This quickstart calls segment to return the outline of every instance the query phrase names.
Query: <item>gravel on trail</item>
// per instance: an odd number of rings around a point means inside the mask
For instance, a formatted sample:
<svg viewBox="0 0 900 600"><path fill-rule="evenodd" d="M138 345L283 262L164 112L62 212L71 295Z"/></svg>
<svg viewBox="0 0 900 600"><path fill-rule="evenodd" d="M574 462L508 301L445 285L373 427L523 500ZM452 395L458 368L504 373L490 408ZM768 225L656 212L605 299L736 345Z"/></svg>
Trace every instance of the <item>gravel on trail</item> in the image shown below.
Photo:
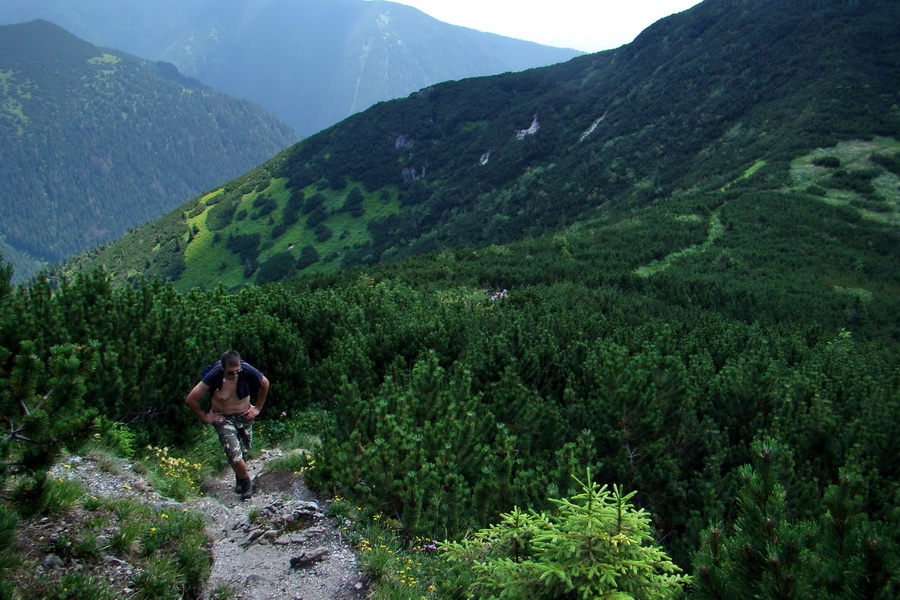
<svg viewBox="0 0 900 600"><path fill-rule="evenodd" d="M54 476L78 480L95 496L133 496L153 506L177 506L204 514L213 547L214 562L207 588L200 600L205 600L224 593L234 600L358 600L368 597L366 577L360 570L355 554L346 538L344 525L325 515L326 501L321 501L304 483L302 474L269 470L266 463L283 455L276 449L262 451L261 456L247 464L255 487L252 498L243 502L234 491L234 476L229 468L205 484L202 495L182 503L160 496L149 481L126 461L117 469L102 469L97 459L90 457L69 457L51 470ZM131 575L126 564L111 557L105 576L121 578L124 591ZM49 528L67 527L45 521L25 526L22 535L46 535ZM50 556L43 558L42 569L66 569L65 561Z"/></svg>
<svg viewBox="0 0 900 600"><path fill-rule="evenodd" d="M223 583L239 593L236 598L251 600L276 599L315 600L352 600L366 597L365 580L359 570L354 553L344 538L342 526L322 514L320 503L303 483L302 477L291 473L265 471L265 462L273 455L264 452L262 458L249 464L255 494L250 500L242 501L234 491L234 477L229 470L209 486L206 497L196 502L196 508L210 517L210 532L213 536L215 561L210 579L210 590Z"/></svg>

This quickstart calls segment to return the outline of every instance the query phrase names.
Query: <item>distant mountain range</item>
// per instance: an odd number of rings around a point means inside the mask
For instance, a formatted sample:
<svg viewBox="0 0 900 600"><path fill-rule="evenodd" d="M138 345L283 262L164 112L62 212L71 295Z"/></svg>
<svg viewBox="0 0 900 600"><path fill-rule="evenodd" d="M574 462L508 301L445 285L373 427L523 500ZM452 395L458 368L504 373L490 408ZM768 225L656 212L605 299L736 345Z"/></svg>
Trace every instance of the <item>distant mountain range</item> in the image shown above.
<svg viewBox="0 0 900 600"><path fill-rule="evenodd" d="M442 23L413 8L391 2L356 0L133 0L124 3L118 0L6 0L0 8L0 22L13 23L42 17L93 43L118 48L145 58L174 63L181 72L216 89L251 100L270 110L306 137L380 101L402 97L437 82L520 70L562 62L582 53L574 50L554 48Z"/></svg>
<svg viewBox="0 0 900 600"><path fill-rule="evenodd" d="M789 3L773 0L707 0L693 9L657 22L628 45L542 69L435 85L405 99L382 103L304 141L245 175L192 201L148 228L136 230L108 247L80 258L74 269L103 264L119 279L172 272L178 287L238 286L288 277L297 272L326 271L470 245L501 244L598 220L614 222L641 208L696 200L699 220L734 195L753 191L802 193L891 225L900 222L897 161L900 148L900 5L889 1ZM851 162L831 161L832 170L813 165L814 158L854 139L862 142ZM159 244L168 244L172 251L159 253Z"/></svg>
<svg viewBox="0 0 900 600"><path fill-rule="evenodd" d="M182 76L171 64L143 60L115 50L98 48L43 20L0 28L0 184L3 190L0 205L0 254L13 265L20 280L41 267L122 235L129 228L156 218L187 198L239 175L290 145L298 138L291 128L251 102L230 97Z"/></svg>

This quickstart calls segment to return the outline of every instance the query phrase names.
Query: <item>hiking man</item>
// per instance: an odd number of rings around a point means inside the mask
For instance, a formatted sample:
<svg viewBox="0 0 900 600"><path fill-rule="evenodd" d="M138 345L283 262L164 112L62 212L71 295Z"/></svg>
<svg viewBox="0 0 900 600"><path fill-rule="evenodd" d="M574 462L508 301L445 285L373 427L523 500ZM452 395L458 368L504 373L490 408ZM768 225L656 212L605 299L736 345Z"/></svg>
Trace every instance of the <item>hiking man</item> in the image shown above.
<svg viewBox="0 0 900 600"><path fill-rule="evenodd" d="M242 500L251 499L253 490L247 467L252 445L252 423L264 406L269 387L269 381L261 372L242 360L237 351L229 350L222 354L221 359L205 370L202 378L187 395L185 402L202 422L213 425L228 458L236 477L235 493L239 493ZM200 402L211 389L209 413L200 408ZM255 405L250 403L251 393L256 395Z"/></svg>

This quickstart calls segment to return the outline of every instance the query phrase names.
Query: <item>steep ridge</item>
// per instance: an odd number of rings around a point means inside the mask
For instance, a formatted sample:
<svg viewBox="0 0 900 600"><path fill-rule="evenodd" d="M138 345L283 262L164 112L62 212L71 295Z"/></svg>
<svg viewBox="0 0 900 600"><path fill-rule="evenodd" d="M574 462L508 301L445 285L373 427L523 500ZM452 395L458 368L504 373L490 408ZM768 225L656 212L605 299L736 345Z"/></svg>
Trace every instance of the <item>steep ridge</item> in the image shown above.
<svg viewBox="0 0 900 600"><path fill-rule="evenodd" d="M308 136L380 101L403 97L430 84L453 79L515 71L557 63L582 54L578 51L550 47L442 23L411 7L390 2L355 0L266 0L252 3L241 0L196 0L185 2L91 0L75 3L53 0L12 0L0 8L0 22L40 17L61 25L92 42L175 64L182 72L224 92L252 100L287 121L300 135Z"/></svg>

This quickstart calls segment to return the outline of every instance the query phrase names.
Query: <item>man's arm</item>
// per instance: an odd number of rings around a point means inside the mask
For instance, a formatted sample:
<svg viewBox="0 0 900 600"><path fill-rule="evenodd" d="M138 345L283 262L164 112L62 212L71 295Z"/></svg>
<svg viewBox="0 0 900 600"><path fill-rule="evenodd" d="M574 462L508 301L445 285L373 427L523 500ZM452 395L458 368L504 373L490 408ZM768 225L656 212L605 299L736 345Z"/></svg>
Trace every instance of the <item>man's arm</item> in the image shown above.
<svg viewBox="0 0 900 600"><path fill-rule="evenodd" d="M211 388L200 380L192 389L185 398L185 402L202 422L207 423L211 423L220 420L203 411L200 406L200 402L206 395Z"/></svg>
<svg viewBox="0 0 900 600"><path fill-rule="evenodd" d="M250 420L254 419L261 411L265 403L270 383L268 379L263 375L261 378L261 383L256 400L255 405L251 405L243 415Z"/></svg>

